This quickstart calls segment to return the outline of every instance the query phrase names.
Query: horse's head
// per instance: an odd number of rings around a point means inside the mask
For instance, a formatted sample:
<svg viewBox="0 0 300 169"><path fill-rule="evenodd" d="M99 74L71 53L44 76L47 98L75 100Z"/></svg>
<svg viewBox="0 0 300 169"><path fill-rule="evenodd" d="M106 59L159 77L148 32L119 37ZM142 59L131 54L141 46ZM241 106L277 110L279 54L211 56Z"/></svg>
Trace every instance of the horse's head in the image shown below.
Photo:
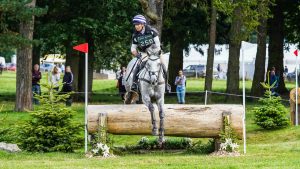
<svg viewBox="0 0 300 169"><path fill-rule="evenodd" d="M158 83L159 77L162 70L161 69L161 65L160 56L156 54L150 54L146 63L145 67L150 79L149 80L151 83L152 84L154 85Z"/></svg>

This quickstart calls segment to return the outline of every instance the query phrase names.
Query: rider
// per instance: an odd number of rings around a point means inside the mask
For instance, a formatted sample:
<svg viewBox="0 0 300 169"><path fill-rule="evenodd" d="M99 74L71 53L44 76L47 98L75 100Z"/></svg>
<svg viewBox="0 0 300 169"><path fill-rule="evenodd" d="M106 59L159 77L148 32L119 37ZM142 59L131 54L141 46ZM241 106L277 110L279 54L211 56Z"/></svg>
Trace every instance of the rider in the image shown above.
<svg viewBox="0 0 300 169"><path fill-rule="evenodd" d="M143 57L147 55L146 53L149 48L151 48L151 50L157 52L159 56L161 52L160 42L157 31L152 28L148 25L146 23L146 18L142 15L135 15L132 21L134 25L135 29L134 34L133 32L132 38L131 53L136 57L139 59L143 59ZM131 89L133 91L137 92L138 85L137 84L138 79L137 75L139 71L141 68L141 64L140 61L133 72L133 83ZM166 82L167 84L167 72L166 68L164 64L162 64L162 65L164 76Z"/></svg>

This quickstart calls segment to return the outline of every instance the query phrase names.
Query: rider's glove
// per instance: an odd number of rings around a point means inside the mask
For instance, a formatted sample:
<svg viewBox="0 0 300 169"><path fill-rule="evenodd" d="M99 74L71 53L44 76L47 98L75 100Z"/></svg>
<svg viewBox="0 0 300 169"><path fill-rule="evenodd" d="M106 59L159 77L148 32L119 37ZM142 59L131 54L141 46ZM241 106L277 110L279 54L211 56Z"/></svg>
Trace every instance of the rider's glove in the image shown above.
<svg viewBox="0 0 300 169"><path fill-rule="evenodd" d="M141 59L141 53L139 53L136 55L137 59Z"/></svg>

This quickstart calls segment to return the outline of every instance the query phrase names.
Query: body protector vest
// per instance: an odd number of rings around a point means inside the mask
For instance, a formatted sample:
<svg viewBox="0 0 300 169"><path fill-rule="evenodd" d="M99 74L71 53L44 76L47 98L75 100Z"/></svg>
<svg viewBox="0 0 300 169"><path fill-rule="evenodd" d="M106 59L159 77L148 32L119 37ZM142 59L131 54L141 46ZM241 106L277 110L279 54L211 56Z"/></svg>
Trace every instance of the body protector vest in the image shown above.
<svg viewBox="0 0 300 169"><path fill-rule="evenodd" d="M154 41L154 37L158 36L158 33L152 28L148 25L145 25L145 29L144 33L138 32L136 30L133 34L132 41L132 43L137 45L139 51L144 52L146 52L146 49L150 47L151 45L155 43Z"/></svg>

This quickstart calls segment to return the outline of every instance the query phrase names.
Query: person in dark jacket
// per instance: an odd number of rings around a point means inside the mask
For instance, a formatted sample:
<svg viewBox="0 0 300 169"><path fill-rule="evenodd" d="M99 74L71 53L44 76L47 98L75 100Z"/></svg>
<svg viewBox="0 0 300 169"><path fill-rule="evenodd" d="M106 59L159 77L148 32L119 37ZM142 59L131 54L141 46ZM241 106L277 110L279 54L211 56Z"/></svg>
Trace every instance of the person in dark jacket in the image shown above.
<svg viewBox="0 0 300 169"><path fill-rule="evenodd" d="M41 91L40 84L39 85L40 80L42 77L41 72L39 70L39 66L40 65L36 64L35 63L34 68L32 72L32 88L33 96L36 94L37 95L41 95ZM38 105L40 104L38 99L37 99L33 97L33 103L34 104Z"/></svg>
<svg viewBox="0 0 300 169"><path fill-rule="evenodd" d="M69 66L67 66L65 72L63 79L63 83L62 92L64 93L68 93L72 91L73 90L72 86L73 80L73 75L71 71L71 67ZM66 106L71 106L72 104L72 97L70 96L66 101Z"/></svg>
<svg viewBox="0 0 300 169"><path fill-rule="evenodd" d="M117 75L117 81L118 79L116 87L117 88L119 89L119 93L123 101L125 100L125 96L124 98L126 92L125 85L125 76L124 78L126 71L126 67L122 66L121 69L120 73L119 71Z"/></svg>

